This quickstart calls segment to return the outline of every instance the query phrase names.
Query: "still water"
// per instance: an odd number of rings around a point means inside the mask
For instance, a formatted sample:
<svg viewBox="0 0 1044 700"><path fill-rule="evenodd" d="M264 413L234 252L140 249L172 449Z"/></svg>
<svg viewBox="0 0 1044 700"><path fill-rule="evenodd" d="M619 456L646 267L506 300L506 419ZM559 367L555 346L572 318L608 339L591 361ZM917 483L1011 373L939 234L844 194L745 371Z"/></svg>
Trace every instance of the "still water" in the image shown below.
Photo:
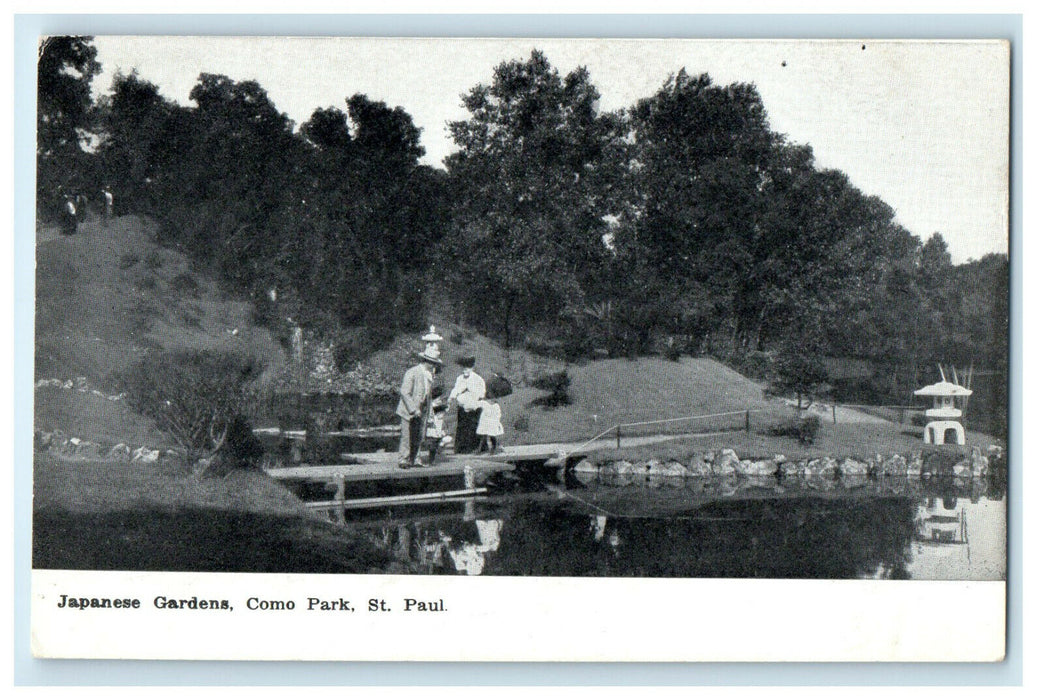
<svg viewBox="0 0 1044 700"><path fill-rule="evenodd" d="M757 478L687 479L647 478L623 482L598 480L556 482L553 478L532 476L507 483L492 482L487 496L431 504L329 512L328 516L369 540L393 560L388 573L506 576L594 576L1003 580L1006 572L1006 485L999 480L843 478L836 480Z"/></svg>

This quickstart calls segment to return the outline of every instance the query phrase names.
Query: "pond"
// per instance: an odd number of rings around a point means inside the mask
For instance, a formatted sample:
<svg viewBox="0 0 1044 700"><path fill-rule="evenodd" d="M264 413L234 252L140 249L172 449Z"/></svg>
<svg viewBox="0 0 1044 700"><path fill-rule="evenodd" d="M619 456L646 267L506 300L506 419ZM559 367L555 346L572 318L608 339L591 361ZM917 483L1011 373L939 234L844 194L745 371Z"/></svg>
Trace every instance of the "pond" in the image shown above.
<svg viewBox="0 0 1044 700"><path fill-rule="evenodd" d="M369 509L330 510L326 513L385 552L393 562L387 573L513 576L692 577L975 580L1003 580L1006 573L1006 488L1002 479L901 479L850 477L831 480L766 477L683 479L645 478L624 483L591 478L584 484L570 475L563 484L552 473L523 471L509 479L491 481L487 495L453 501ZM293 489L303 496L322 491L298 483Z"/></svg>

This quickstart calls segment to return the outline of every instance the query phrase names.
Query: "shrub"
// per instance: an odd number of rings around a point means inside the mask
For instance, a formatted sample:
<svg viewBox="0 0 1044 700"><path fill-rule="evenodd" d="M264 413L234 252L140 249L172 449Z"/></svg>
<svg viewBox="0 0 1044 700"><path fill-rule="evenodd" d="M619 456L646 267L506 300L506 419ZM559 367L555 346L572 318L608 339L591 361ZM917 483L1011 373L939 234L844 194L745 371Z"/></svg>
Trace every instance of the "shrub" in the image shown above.
<svg viewBox="0 0 1044 700"><path fill-rule="evenodd" d="M570 379L565 369L557 372L552 372L538 377L532 382L532 386L550 392L546 395L535 399L531 404L551 408L572 404L572 399L568 392L570 384Z"/></svg>
<svg viewBox="0 0 1044 700"><path fill-rule="evenodd" d="M769 434L779 437L786 437L795 439L805 446L813 445L817 439L821 424L819 417L814 415L807 415L800 419L795 418L783 422L768 429Z"/></svg>
<svg viewBox="0 0 1044 700"><path fill-rule="evenodd" d="M157 250L153 250L145 257L145 265L150 269L157 269L162 267L163 259L161 254Z"/></svg>
<svg viewBox="0 0 1044 700"><path fill-rule="evenodd" d="M821 427L821 422L818 416L812 415L807 415L798 422L798 440L805 445L814 445Z"/></svg>
<svg viewBox="0 0 1044 700"><path fill-rule="evenodd" d="M513 427L516 432L527 432L530 428L530 423L528 415L523 413L517 416L513 422Z"/></svg>
<svg viewBox="0 0 1044 700"><path fill-rule="evenodd" d="M244 415L235 415L229 427L225 443L220 451L230 467L237 469L253 469L258 467L264 450L260 440L254 435L251 423Z"/></svg>
<svg viewBox="0 0 1044 700"><path fill-rule="evenodd" d="M125 253L119 258L118 266L120 270L126 270L132 267L138 263L140 259L138 255L134 253Z"/></svg>
<svg viewBox="0 0 1044 700"><path fill-rule="evenodd" d="M191 460L214 455L225 445L245 399L245 386L261 372L253 360L234 353L195 351L177 351L150 354L120 377L130 406L150 418L184 450Z"/></svg>

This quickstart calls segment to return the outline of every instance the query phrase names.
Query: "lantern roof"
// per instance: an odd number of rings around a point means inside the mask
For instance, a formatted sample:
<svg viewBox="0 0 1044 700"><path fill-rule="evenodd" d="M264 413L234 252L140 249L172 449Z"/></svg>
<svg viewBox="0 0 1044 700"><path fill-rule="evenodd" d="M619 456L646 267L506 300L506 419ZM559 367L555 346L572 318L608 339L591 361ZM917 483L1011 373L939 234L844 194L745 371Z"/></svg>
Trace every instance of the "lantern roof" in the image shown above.
<svg viewBox="0 0 1044 700"><path fill-rule="evenodd" d="M969 396L974 392L953 382L941 381L914 391L914 395L920 396L959 397L964 397Z"/></svg>

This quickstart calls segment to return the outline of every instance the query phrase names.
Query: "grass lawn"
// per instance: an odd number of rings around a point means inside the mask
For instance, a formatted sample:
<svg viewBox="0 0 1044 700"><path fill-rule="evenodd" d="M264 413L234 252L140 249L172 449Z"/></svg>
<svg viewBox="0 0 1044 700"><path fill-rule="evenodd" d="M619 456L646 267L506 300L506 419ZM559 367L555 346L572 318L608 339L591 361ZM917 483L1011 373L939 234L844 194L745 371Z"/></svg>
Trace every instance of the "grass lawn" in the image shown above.
<svg viewBox="0 0 1044 700"><path fill-rule="evenodd" d="M382 571L387 561L373 545L349 534L343 527L323 520L309 512L287 491L262 473L235 472L224 478L195 479L184 467L164 464L148 465L61 461L45 455L37 455L34 473L33 568L166 571L324 573L351 571Z"/></svg>

